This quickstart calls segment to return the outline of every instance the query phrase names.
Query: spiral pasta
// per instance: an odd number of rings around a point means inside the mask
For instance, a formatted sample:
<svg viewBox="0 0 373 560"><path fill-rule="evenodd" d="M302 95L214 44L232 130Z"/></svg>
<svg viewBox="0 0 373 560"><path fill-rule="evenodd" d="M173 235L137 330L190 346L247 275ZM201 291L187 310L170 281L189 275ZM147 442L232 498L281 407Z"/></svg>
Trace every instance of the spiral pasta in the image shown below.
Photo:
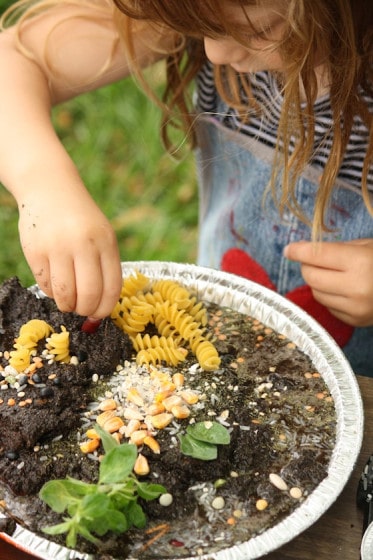
<svg viewBox="0 0 373 560"><path fill-rule="evenodd" d="M49 336L53 329L48 323L43 320L33 319L22 325L19 331L19 335L15 342L14 347L17 348L36 348L38 342L43 339Z"/></svg>
<svg viewBox="0 0 373 560"><path fill-rule="evenodd" d="M196 356L199 364L205 371L213 371L219 368L221 360L215 347L211 342L202 336L200 336L190 341L190 345L191 349Z"/></svg>
<svg viewBox="0 0 373 560"><path fill-rule="evenodd" d="M65 363L69 363L71 359L69 352L69 333L64 326L61 326L61 332L59 333L54 332L47 340L46 348L48 349L49 354L54 355L54 360L59 361Z"/></svg>
<svg viewBox="0 0 373 560"><path fill-rule="evenodd" d="M193 319L193 317L188 314L182 309L178 309L176 302L172 304L168 301L161 304L157 304L156 309L157 313L171 324L182 337L186 341L196 336L197 332L200 332L200 324Z"/></svg>
<svg viewBox="0 0 373 560"><path fill-rule="evenodd" d="M180 362L184 361L187 354L187 350L181 347L177 347L173 339L155 335L152 336L146 335L142 338L140 334L135 337L134 346L137 350L136 363L139 365L155 365L159 363L165 362L170 365L176 366Z"/></svg>
<svg viewBox="0 0 373 560"><path fill-rule="evenodd" d="M190 294L188 290L176 282L172 280L166 279L155 281L152 287L154 292L160 294L164 302L171 302L176 304L179 309L185 309L191 306Z"/></svg>
<svg viewBox="0 0 373 560"><path fill-rule="evenodd" d="M188 352L188 345L195 354L202 368L210 372L219 367L220 361L218 354L213 344L205 336L206 326L208 322L207 309L190 291L176 281L165 279L152 282L143 274L136 272L136 274L124 279L120 298L112 312L111 317L115 324L128 334L137 353L136 360L138 364L154 365L161 362L165 362L169 365L176 365L185 359ZM151 336L146 332L149 326L150 330L156 329L157 335ZM140 335L145 332L144 336Z"/></svg>
<svg viewBox="0 0 373 560"><path fill-rule="evenodd" d="M122 298L126 296L130 296L134 295L139 291L143 290L147 287L149 283L149 279L144 275L137 271L136 271L135 275L131 275L123 280L121 293L120 297Z"/></svg>
<svg viewBox="0 0 373 560"><path fill-rule="evenodd" d="M22 325L19 331L19 335L15 340L14 346L15 350L11 351L9 355L9 364L19 372L23 371L30 366L31 358L31 354L34 349L36 349L38 342L49 335L53 329L49 324L42 320L37 319L33 319Z"/></svg>

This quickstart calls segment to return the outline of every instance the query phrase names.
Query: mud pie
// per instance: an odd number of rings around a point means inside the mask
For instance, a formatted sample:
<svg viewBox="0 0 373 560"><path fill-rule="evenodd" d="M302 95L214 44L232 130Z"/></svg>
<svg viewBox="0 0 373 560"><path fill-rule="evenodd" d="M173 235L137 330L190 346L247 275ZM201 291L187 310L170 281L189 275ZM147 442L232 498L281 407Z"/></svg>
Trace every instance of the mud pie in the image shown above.
<svg viewBox="0 0 373 560"><path fill-rule="evenodd" d="M95 428L98 424L111 433L120 443L134 443L146 466L137 478L165 487L166 491L156 500L140 500L148 522L144 529L132 529L119 535L108 532L96 546L79 537L75 549L91 558L183 558L215 553L246 541L278 523L297 508L326 476L336 439L336 412L329 390L310 358L285 336L247 314L210 302L202 302L206 313L199 329L203 339L213 346L219 360L205 370L196 353L185 349L180 338L175 348L183 349L175 366L166 364L165 354L159 360L151 353L140 359L141 341L135 349L136 332L121 325L121 311L102 322L95 333L82 332L82 317L59 313L51 301L21 287L16 278L3 283L0 292L1 345L0 412L0 478L4 512L45 539L42 528L62 520L37 496L45 481L70 477L89 482L96 482L104 450ZM58 361L47 336L39 340L27 367L19 372L10 363L22 326L34 319L45 321L57 333L69 332L69 361ZM229 433L229 443L216 445L216 458L205 460L192 453L185 438L196 425L207 429L218 424ZM158 336L155 320L144 321L141 340ZM138 290L136 297L153 291L152 284ZM47 538L65 546L64 535Z"/></svg>

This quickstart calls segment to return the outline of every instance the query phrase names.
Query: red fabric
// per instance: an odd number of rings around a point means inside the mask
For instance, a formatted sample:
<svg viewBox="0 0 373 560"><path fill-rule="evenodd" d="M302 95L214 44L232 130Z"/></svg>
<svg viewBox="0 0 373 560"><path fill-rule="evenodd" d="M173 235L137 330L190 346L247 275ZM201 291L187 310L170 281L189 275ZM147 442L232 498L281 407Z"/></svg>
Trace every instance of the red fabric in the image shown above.
<svg viewBox="0 0 373 560"><path fill-rule="evenodd" d="M329 312L327 308L316 301L309 286L305 284L296 288L284 295L285 297L303 309L323 326L331 335L341 347L347 344L352 335L354 330L352 326L346 324L335 317ZM223 255L221 266L221 270L238 275L258 283L272 290L277 291L276 287L270 279L267 273L260 264L255 261L251 256L241 249L232 248Z"/></svg>

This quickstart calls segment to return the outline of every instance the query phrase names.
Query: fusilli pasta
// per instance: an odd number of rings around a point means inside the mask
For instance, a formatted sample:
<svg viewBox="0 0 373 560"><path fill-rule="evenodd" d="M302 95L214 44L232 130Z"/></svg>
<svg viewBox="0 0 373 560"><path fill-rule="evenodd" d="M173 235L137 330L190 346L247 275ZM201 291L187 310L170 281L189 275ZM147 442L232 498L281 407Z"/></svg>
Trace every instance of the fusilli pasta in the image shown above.
<svg viewBox="0 0 373 560"><path fill-rule="evenodd" d="M115 324L130 336L134 349L137 353L136 360L138 364L154 365L161 362L171 365L176 365L186 358L189 346L202 368L211 371L218 368L220 364L218 353L213 344L205 335L208 319L206 307L187 289L176 281L165 279L152 282L143 274L136 272L136 274L124 279L120 298L113 310L111 317ZM157 335L150 336L146 331L149 326L150 331L156 329ZM145 332L144 337L140 334Z"/></svg>

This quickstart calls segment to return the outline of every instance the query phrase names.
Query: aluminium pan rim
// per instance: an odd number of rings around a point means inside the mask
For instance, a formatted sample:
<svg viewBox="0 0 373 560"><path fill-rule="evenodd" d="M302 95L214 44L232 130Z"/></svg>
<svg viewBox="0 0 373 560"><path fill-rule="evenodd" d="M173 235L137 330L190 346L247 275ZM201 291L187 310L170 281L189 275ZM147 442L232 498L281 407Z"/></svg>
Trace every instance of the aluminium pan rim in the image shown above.
<svg viewBox="0 0 373 560"><path fill-rule="evenodd" d="M364 418L362 401L356 377L340 348L323 327L298 306L276 293L251 281L232 274L194 265L157 261L122 262L123 277L138 271L152 278L172 278L196 290L199 297L251 315L292 340L310 357L326 383L334 399L337 415L336 445L332 455L327 476L297 509L279 523L245 542L215 553L198 556L199 560L255 560L277 549L297 536L316 522L336 500L347 482L356 463L362 444ZM91 560L94 556L68 549L38 536L18 525L11 537L0 533L0 537L29 553L46 560ZM32 290L39 295L43 295L35 285ZM196 560L193 556L182 560Z"/></svg>

